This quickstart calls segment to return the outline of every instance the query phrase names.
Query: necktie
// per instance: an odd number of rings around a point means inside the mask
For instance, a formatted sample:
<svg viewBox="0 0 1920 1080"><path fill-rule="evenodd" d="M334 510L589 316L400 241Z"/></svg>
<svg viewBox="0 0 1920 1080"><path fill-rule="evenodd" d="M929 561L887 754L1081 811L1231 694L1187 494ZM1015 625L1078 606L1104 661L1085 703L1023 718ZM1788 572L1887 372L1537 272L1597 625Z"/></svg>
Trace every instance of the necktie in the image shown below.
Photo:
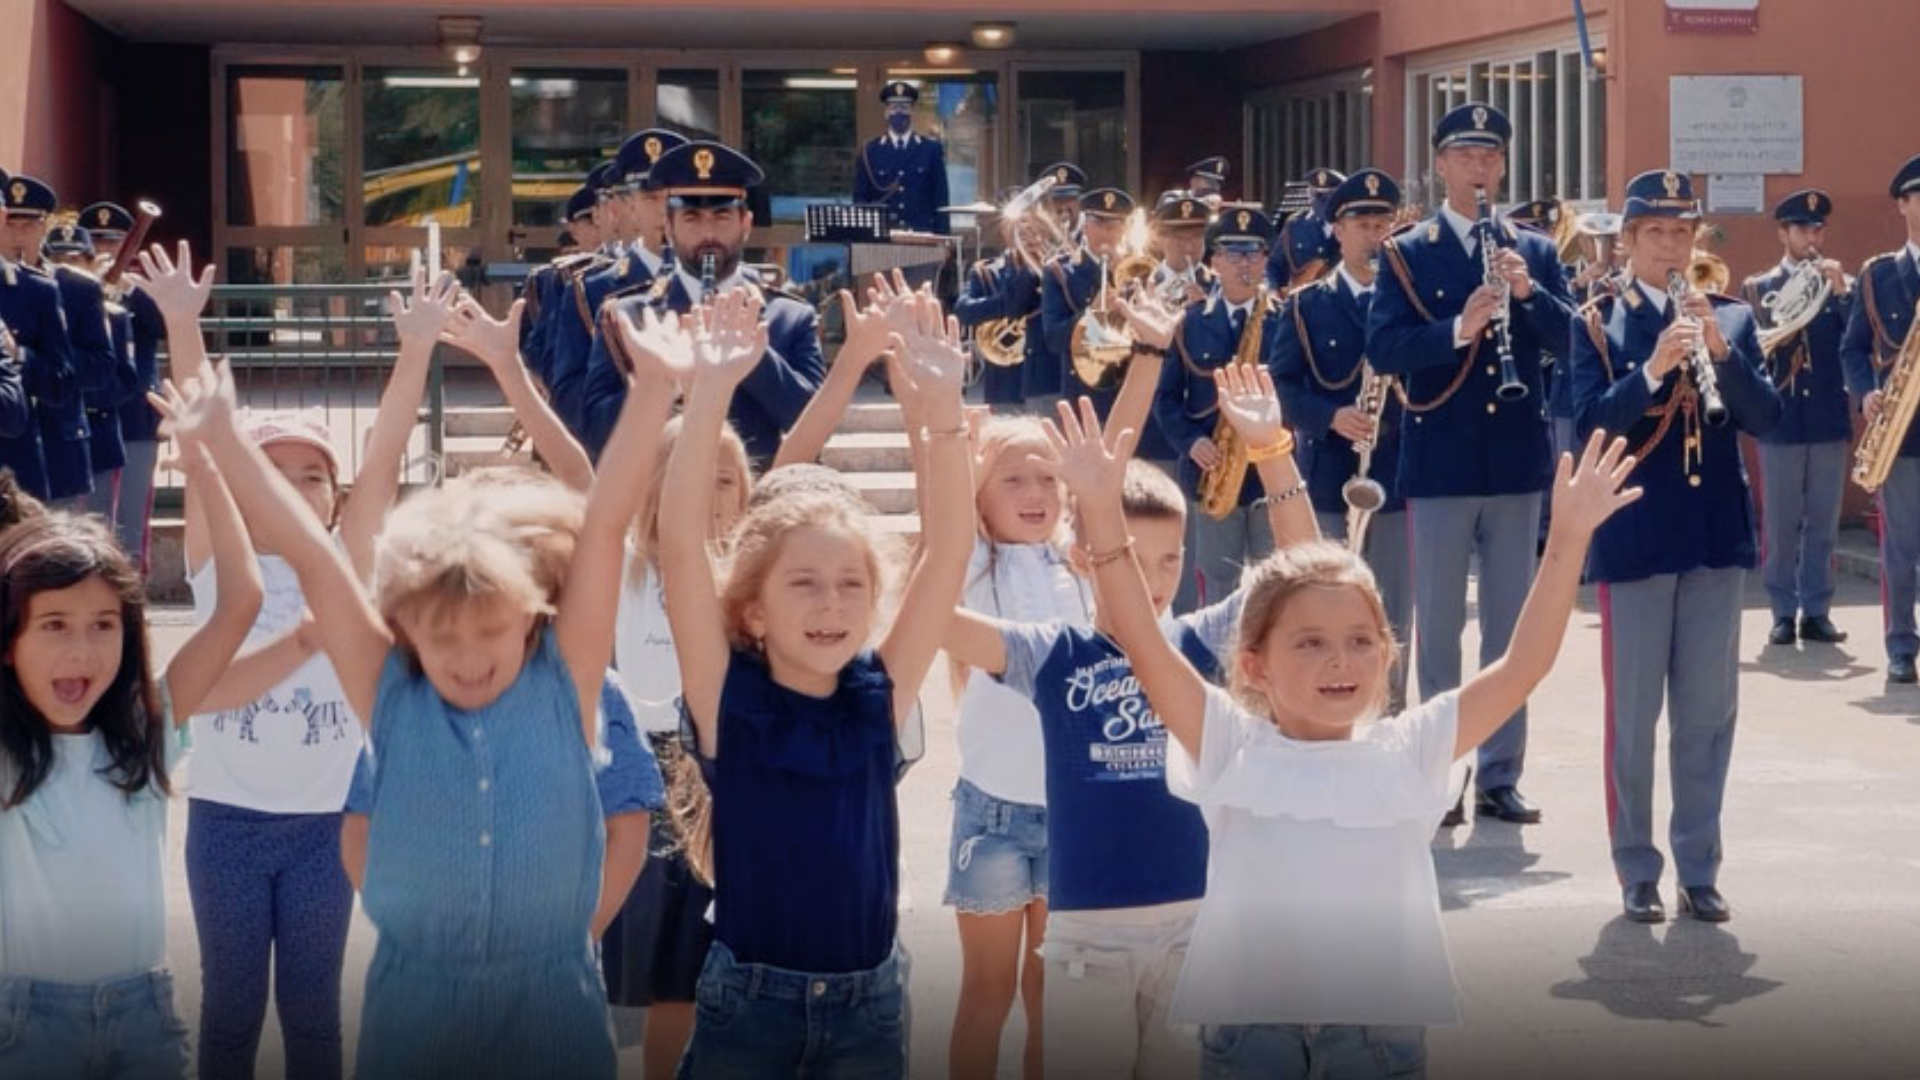
<svg viewBox="0 0 1920 1080"><path fill-rule="evenodd" d="M1232 311L1231 322L1236 341L1244 331L1247 315L1246 309L1236 309Z"/></svg>

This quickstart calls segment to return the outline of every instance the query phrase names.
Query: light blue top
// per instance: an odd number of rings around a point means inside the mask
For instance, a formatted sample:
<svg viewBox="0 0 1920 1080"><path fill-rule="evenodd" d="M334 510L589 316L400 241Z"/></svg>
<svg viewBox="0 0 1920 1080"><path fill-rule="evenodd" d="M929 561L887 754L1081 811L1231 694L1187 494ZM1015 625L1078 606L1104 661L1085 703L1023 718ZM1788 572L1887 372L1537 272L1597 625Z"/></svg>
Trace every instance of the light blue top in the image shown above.
<svg viewBox="0 0 1920 1080"><path fill-rule="evenodd" d="M129 797L101 774L112 762L99 732L53 735L54 760L47 778L20 807L0 810L0 976L86 986L164 967L166 925L162 862L166 848L167 798L151 785ZM189 742L184 730L174 727L164 684L161 688L167 772L172 776ZM10 790L15 780L13 763L0 753L0 786Z"/></svg>

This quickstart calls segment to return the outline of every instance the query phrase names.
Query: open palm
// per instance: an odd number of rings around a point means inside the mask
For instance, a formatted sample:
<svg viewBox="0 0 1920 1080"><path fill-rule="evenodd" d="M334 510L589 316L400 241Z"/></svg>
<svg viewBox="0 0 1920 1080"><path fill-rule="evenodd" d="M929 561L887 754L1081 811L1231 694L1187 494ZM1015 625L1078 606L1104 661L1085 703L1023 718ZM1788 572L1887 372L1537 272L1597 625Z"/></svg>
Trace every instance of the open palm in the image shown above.
<svg viewBox="0 0 1920 1080"><path fill-rule="evenodd" d="M1623 486L1638 460L1628 452L1625 438L1608 438L1606 431L1595 430L1585 445L1577 464L1571 454L1562 454L1558 461L1552 499L1552 518L1555 530L1564 526L1575 535L1588 535L1615 512L1637 500L1643 493L1643 488Z"/></svg>
<svg viewBox="0 0 1920 1080"><path fill-rule="evenodd" d="M230 362L222 361L177 384L171 379L164 381L160 394L148 393L148 400L161 416L167 433L183 444L203 442L221 429L233 427L237 407L235 386Z"/></svg>
<svg viewBox="0 0 1920 1080"><path fill-rule="evenodd" d="M694 336L694 376L696 380L710 380L729 385L737 385L765 355L769 341L767 328L761 317L763 304L757 292L737 287L721 295L714 304L696 309L690 316L697 326Z"/></svg>
<svg viewBox="0 0 1920 1080"><path fill-rule="evenodd" d="M405 298L397 291L388 292L389 312L401 341L436 341L451 318L462 293L458 280L449 272L443 272L432 283L426 280L424 270L413 273L410 294Z"/></svg>
<svg viewBox="0 0 1920 1080"><path fill-rule="evenodd" d="M472 296L462 296L440 334L440 341L469 353L495 371L518 358L519 332L526 301L516 299L505 319L495 320Z"/></svg>
<svg viewBox="0 0 1920 1080"><path fill-rule="evenodd" d="M613 315L624 349L614 350L615 358L628 359L637 366L650 367L658 375L677 385L684 386L691 379L694 368L694 338L687 325L692 315L683 316L649 307L641 307L636 318L634 309L622 303L613 305Z"/></svg>
<svg viewBox="0 0 1920 1080"><path fill-rule="evenodd" d="M1075 498L1083 502L1105 499L1119 500L1128 461L1138 434L1130 429L1115 434L1110 447L1103 437L1099 418L1090 399L1082 396L1076 404L1061 400L1057 405L1058 418L1047 423L1048 436L1058 459L1058 474Z"/></svg>
<svg viewBox="0 0 1920 1080"><path fill-rule="evenodd" d="M1215 371L1214 378L1220 412L1248 447L1270 446L1284 438L1285 428L1278 397L1270 372L1263 366L1231 364Z"/></svg>
<svg viewBox="0 0 1920 1080"><path fill-rule="evenodd" d="M214 268L210 262L197 276L192 270L189 243L183 239L177 246L178 260L169 257L164 247L156 243L136 257L140 270L127 272L126 279L147 294L164 316L180 318L197 318L205 308L214 279Z"/></svg>

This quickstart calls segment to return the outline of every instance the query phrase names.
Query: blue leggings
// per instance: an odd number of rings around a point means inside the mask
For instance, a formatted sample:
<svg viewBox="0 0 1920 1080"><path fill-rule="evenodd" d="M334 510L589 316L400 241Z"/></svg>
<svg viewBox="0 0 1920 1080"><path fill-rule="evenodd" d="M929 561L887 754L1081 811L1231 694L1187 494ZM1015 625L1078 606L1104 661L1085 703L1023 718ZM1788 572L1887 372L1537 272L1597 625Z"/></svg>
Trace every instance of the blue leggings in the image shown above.
<svg viewBox="0 0 1920 1080"><path fill-rule="evenodd" d="M342 1075L341 976L354 895L339 858L340 814L273 814L191 799L186 851L188 879L200 947L204 988L199 1034L199 1075L205 1080L252 1077L268 999L269 961L286 1054L284 1075L292 1080L336 1080Z"/></svg>

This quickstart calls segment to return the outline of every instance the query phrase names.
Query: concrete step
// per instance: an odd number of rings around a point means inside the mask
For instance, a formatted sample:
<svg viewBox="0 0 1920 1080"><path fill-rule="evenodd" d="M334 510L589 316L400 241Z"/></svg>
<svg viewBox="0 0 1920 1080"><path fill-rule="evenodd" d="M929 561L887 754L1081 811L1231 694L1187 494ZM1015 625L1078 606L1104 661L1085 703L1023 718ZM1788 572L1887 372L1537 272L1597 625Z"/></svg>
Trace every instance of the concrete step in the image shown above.
<svg viewBox="0 0 1920 1080"><path fill-rule="evenodd" d="M497 440L505 437L515 424L514 412L508 405L493 406L471 406L448 409L445 415L445 432L449 438L459 436L489 436Z"/></svg>
<svg viewBox="0 0 1920 1080"><path fill-rule="evenodd" d="M456 437L450 434L444 440L443 458L449 476L456 476L469 469L506 464L531 464L533 460L530 444L511 458L502 453L502 436L490 435L472 435Z"/></svg>
<svg viewBox="0 0 1920 1080"><path fill-rule="evenodd" d="M878 513L886 515L914 513L917 509L915 494L915 478L912 472L883 471L879 472L850 472L845 474L846 481L862 494Z"/></svg>
<svg viewBox="0 0 1920 1080"><path fill-rule="evenodd" d="M913 466L911 450L905 432L847 432L831 436L823 450L820 460L822 464L846 473L891 472L911 472Z"/></svg>
<svg viewBox="0 0 1920 1080"><path fill-rule="evenodd" d="M904 419L898 406L890 401L856 402L849 409L836 431L844 433L865 432L905 432Z"/></svg>

